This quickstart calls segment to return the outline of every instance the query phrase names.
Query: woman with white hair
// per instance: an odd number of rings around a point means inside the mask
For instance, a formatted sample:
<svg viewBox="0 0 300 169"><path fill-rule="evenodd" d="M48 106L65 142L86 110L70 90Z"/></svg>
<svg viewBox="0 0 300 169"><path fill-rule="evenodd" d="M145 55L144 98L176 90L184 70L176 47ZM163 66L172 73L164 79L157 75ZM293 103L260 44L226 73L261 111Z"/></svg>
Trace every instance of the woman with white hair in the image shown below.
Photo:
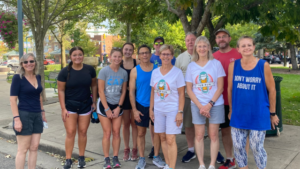
<svg viewBox="0 0 300 169"><path fill-rule="evenodd" d="M13 76L12 81L10 93L10 102L13 115L13 128L15 132L17 140L18 145L18 149L15 161L16 169L24 169L26 155L29 149L28 162L28 169L36 169L37 153L42 131L43 133L43 121L47 122L45 115L41 93L43 89L41 82L41 77L38 73L38 66L35 57L31 52L21 57L19 67L16 74ZM17 105L17 100L20 102Z"/></svg>
<svg viewBox="0 0 300 169"><path fill-rule="evenodd" d="M211 161L208 169L215 169L215 163L217 158L219 147L219 140L218 135L219 125L225 122L224 106L224 102L222 94L223 90L224 79L225 73L223 68L220 62L213 58L210 44L207 38L203 36L201 36L196 39L193 51L193 61L189 64L187 69L185 78L187 87L187 92L191 100L191 106L194 128L195 126L195 150L200 164L199 169L206 169L203 158L204 156L204 139L206 118L210 119L209 120L209 137L211 141L210 149L211 151Z"/></svg>

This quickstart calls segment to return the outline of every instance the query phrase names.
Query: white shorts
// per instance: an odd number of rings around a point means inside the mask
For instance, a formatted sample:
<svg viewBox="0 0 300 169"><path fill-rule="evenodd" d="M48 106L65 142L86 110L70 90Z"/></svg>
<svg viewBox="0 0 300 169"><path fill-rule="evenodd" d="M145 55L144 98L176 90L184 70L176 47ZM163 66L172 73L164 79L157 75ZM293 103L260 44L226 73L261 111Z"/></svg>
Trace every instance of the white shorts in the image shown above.
<svg viewBox="0 0 300 169"><path fill-rule="evenodd" d="M86 116L91 114L92 112L93 111L86 112L88 113L79 114L75 112L68 111L69 114L78 114L80 116Z"/></svg>
<svg viewBox="0 0 300 169"><path fill-rule="evenodd" d="M154 110L154 132L157 133L175 134L181 134L181 129L183 124L182 124L178 127L175 122L176 116L178 112L161 112Z"/></svg>
<svg viewBox="0 0 300 169"><path fill-rule="evenodd" d="M100 105L100 98L99 96L97 103L97 114L103 115L102 114L100 110L99 103Z"/></svg>

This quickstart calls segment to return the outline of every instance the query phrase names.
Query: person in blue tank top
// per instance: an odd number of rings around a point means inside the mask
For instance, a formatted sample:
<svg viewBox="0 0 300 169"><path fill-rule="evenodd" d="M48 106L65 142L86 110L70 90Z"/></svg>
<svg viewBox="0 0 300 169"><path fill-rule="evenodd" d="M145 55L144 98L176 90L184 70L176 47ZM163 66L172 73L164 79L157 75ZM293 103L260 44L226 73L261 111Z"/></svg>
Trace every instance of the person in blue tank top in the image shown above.
<svg viewBox="0 0 300 169"><path fill-rule="evenodd" d="M150 101L151 89L150 82L152 71L158 67L150 62L151 53L151 49L147 45L143 45L138 48L138 56L140 60L140 64L131 70L130 77L129 87L131 92L129 93L131 105L133 111L135 122L137 126L138 132L138 136L137 140L140 158L138 163L136 167L138 169L145 169L146 163L144 154L145 146L145 137L147 129L149 126L150 117L149 114ZM162 166L166 164L158 155L159 149L159 145L158 147L157 156L155 156L153 162L157 163ZM153 145L157 145L161 144L158 139L158 143Z"/></svg>
<svg viewBox="0 0 300 169"><path fill-rule="evenodd" d="M279 124L279 120L275 112L276 96L275 84L269 64L265 61L254 57L253 53L255 49L254 40L248 36L242 36L237 43L238 50L242 55L243 58L230 63L228 73L228 98L230 109L229 115L233 144L235 157L238 164L241 169L248 169L247 162L247 154L245 148L247 136L249 136L250 144L254 157L258 169L265 169L267 164L267 154L264 148L264 141L266 133L266 130L269 130Z"/></svg>

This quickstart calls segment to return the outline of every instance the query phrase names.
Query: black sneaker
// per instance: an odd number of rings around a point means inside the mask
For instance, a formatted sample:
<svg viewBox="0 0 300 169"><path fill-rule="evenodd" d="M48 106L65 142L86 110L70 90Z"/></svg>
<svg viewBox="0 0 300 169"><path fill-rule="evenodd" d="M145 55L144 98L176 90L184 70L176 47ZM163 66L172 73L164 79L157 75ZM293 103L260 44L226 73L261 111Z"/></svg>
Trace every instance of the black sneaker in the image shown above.
<svg viewBox="0 0 300 169"><path fill-rule="evenodd" d="M84 156L80 156L78 159L78 168L85 168L86 166L85 157Z"/></svg>
<svg viewBox="0 0 300 169"><path fill-rule="evenodd" d="M183 155L182 162L185 163L192 161L191 160L196 158L196 157L195 153L193 153L190 151L188 151L184 157Z"/></svg>
<svg viewBox="0 0 300 169"><path fill-rule="evenodd" d="M153 146L150 153L149 152L148 158L153 158L154 154L154 146Z"/></svg>
<svg viewBox="0 0 300 169"><path fill-rule="evenodd" d="M218 152L218 155L216 161L218 164L221 164L225 163L225 159L224 158L220 152Z"/></svg>
<svg viewBox="0 0 300 169"><path fill-rule="evenodd" d="M66 159L64 166L64 169L68 169L72 168L72 160L70 159Z"/></svg>
<svg viewBox="0 0 300 169"><path fill-rule="evenodd" d="M121 168L121 162L120 164L119 160L117 156L114 156L113 159L113 164L112 162L113 168Z"/></svg>
<svg viewBox="0 0 300 169"><path fill-rule="evenodd" d="M112 169L111 162L110 164L110 159L111 158L107 157L105 159L105 164L103 165L103 169Z"/></svg>

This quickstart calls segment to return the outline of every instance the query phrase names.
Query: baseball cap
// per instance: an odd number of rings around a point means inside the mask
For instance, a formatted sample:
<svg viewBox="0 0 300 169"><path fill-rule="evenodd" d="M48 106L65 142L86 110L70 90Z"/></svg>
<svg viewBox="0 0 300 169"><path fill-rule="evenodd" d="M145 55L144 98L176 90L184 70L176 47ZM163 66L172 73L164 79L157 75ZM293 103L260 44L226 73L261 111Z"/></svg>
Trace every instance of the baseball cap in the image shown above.
<svg viewBox="0 0 300 169"><path fill-rule="evenodd" d="M165 43L164 40L164 38L160 36L156 37L154 40L154 44L157 40L161 39L159 40L162 40L163 43Z"/></svg>
<svg viewBox="0 0 300 169"><path fill-rule="evenodd" d="M218 30L215 32L215 36L216 35L220 32L224 32L228 34L230 37L230 34L228 30L222 28Z"/></svg>

